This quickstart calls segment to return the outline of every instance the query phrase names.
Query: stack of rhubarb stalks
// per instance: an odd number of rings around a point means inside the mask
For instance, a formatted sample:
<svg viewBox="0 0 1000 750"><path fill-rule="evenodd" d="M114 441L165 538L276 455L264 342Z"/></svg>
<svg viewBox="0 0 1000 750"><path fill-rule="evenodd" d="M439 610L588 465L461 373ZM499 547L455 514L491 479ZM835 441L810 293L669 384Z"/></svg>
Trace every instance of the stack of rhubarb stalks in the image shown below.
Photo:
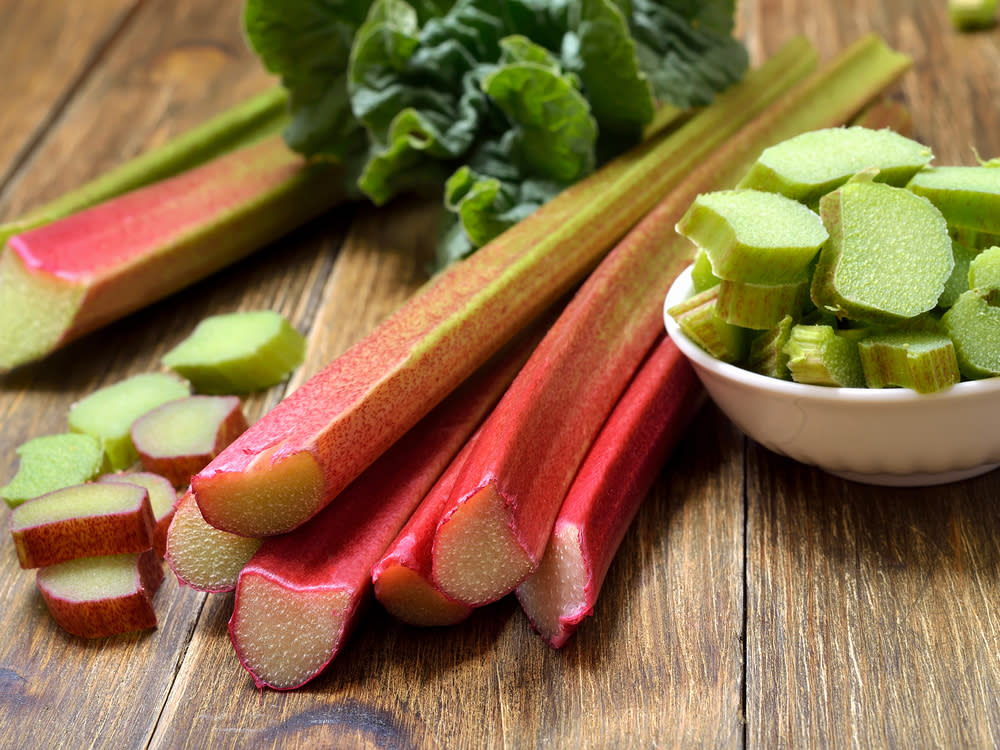
<svg viewBox="0 0 1000 750"><path fill-rule="evenodd" d="M478 608L514 592L534 627L551 647L560 647L593 608L613 556L659 470L703 400L699 381L663 331L662 304L669 285L694 256L694 247L673 229L697 194L733 186L764 148L804 131L850 122L898 79L910 63L875 37L865 37L817 72L815 50L797 37L709 106L678 120L572 187L467 259L448 268L364 339L298 388L194 475L177 504L166 542L166 559L180 581L204 592L236 591L230 633L240 660L259 685L286 690L303 685L328 666L356 625L371 591L392 615L419 626L456 623ZM41 228L17 236L0 264L0 294L11 294L0 321L58 299L61 318L21 347L0 355L0 370L31 360L135 306L111 309L134 266L123 254L113 265L126 271L83 269L51 285L35 272L66 258L40 259L43 248L58 245L58 229ZM295 204L295 189L318 195L331 176L304 166L270 141L251 147L273 156L271 178L260 178L261 199L246 200L251 208ZM159 266L218 242L245 214L221 203L217 222L195 235L179 221L169 237L134 237L133 246L165 246ZM215 268L205 263L163 283L162 295ZM222 169L223 183L243 184L247 177L238 159ZM249 243L237 236L219 263L246 253ZM295 222L314 216L326 204L313 201L293 213ZM195 177L182 176L175 189L186 196ZM266 224L264 236L278 235L284 227ZM103 226L100 210L84 220Z"/></svg>
<svg viewBox="0 0 1000 750"><path fill-rule="evenodd" d="M168 538L167 559L180 581L204 591L236 591L229 632L241 662L259 685L286 690L303 685L328 666L356 625L370 591L394 615L417 626L456 623L478 608L514 592L534 627L551 647L560 647L593 607L610 562L650 485L702 400L701 385L662 329L662 304L668 286L693 257L694 247L675 232L674 225L699 193L733 186L763 149L803 131L850 122L900 77L910 62L874 37L865 37L817 72L811 45L796 38L713 104L597 171L469 258L439 275L376 330L303 384L198 473L180 502Z"/></svg>

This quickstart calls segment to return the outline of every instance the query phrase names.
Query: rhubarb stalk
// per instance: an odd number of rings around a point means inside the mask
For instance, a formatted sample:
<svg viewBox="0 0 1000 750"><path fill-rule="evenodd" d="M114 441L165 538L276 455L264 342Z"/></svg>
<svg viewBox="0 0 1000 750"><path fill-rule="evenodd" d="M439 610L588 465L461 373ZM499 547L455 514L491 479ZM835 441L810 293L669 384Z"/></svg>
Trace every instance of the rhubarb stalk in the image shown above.
<svg viewBox="0 0 1000 750"><path fill-rule="evenodd" d="M220 157L187 172L128 193L52 223L11 237L0 262L0 372L39 358L71 340L169 294L245 256L343 200L338 168L327 165L309 165L285 146L278 135Z"/></svg>
<svg viewBox="0 0 1000 750"><path fill-rule="evenodd" d="M498 399L522 365L539 337L525 337L470 379L396 443L319 515L290 533L267 538L239 574L234 610L228 629L240 660L260 688L293 689L314 678L331 662L357 623L363 601L371 591L371 569L410 515Z"/></svg>
<svg viewBox="0 0 1000 750"><path fill-rule="evenodd" d="M813 62L813 51L799 38L668 136L646 142L573 186L468 258L439 275L373 332L306 382L251 428L191 481L205 520L221 529L251 537L289 531L317 513L384 451L534 317L587 274L614 243L690 170L796 81Z"/></svg>
<svg viewBox="0 0 1000 750"><path fill-rule="evenodd" d="M662 327L662 301L671 282L693 256L693 245L672 230L697 195L733 185L764 148L801 132L845 122L907 68L908 59L888 49L877 37L869 36L845 51L837 60L793 90L714 153L647 215L588 278L491 416L451 495L452 505L435 534L433 572L435 583L450 597L470 605L483 605L509 593L539 565L562 500L593 438Z"/></svg>
<svg viewBox="0 0 1000 750"><path fill-rule="evenodd" d="M670 339L661 336L620 399L592 445L561 506L541 564L516 590L517 597L533 626L551 647L561 647L584 618L591 614L611 562L651 485L703 400L703 390L692 368Z"/></svg>

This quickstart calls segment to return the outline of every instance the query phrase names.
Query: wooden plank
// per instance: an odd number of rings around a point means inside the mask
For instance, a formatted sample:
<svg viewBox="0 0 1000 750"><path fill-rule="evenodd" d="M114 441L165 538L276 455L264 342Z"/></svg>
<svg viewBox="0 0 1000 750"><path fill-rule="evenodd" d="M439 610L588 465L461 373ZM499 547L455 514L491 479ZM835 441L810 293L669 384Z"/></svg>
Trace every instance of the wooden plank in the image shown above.
<svg viewBox="0 0 1000 750"><path fill-rule="evenodd" d="M996 568L1000 519L994 499L1000 489L999 474L941 487L914 489L872 487L840 480L755 448L748 455L746 744L751 747L993 747L1000 733L1000 708L995 698L1000 681ZM986 157L1000 152L995 102L1000 41L996 33L958 34L949 27L944 4L894 1L829 3L779 0L749 5L748 30L761 55L774 48L788 33L805 32L826 57L864 32L874 29L915 61L899 88L913 115L914 137L932 146L938 164L975 164L974 146Z"/></svg>
<svg viewBox="0 0 1000 750"><path fill-rule="evenodd" d="M4 116L0 118L0 189L53 120L62 106L72 97L75 89L99 60L103 52L138 4L138 0L102 0L86 3L66 3L59 0L44 0L28 3L17 0L0 0L0 15L4 28L0 38L0 60L4 60Z"/></svg>

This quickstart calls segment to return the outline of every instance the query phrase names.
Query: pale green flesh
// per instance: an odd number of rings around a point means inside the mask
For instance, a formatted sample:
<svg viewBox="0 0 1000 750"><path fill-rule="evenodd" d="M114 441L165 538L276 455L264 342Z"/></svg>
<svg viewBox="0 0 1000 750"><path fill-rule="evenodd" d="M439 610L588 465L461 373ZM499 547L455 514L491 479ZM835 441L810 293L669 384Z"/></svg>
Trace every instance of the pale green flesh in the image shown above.
<svg viewBox="0 0 1000 750"><path fill-rule="evenodd" d="M0 495L10 507L16 507L27 500L52 491L91 480L105 468L104 453L99 441L91 435L64 433L37 437L21 445L17 450L20 462L17 473L10 483L0 489Z"/></svg>
<svg viewBox="0 0 1000 750"><path fill-rule="evenodd" d="M63 488L33 499L21 505L11 513L11 529L27 528L42 523L48 523L67 520L73 518L107 515L131 511L141 506L143 500L147 495L144 488L126 484L95 482Z"/></svg>
<svg viewBox="0 0 1000 750"><path fill-rule="evenodd" d="M815 304L852 319L890 322L915 316L934 308L954 265L950 236L943 218L928 202L903 189L866 181L849 183L821 200L822 214L832 237L821 253L811 289Z"/></svg>
<svg viewBox="0 0 1000 750"><path fill-rule="evenodd" d="M944 166L926 169L916 174L907 186L909 190L926 198L938 208L952 227L996 234L1000 232L1000 167L972 166Z"/></svg>
<svg viewBox="0 0 1000 750"><path fill-rule="evenodd" d="M181 456L208 453L214 449L219 427L234 407L234 399L225 397L192 396L163 404L145 415L133 425L133 439L148 450L153 448L155 456ZM239 402L235 400L235 407L239 408Z"/></svg>
<svg viewBox="0 0 1000 750"><path fill-rule="evenodd" d="M137 568L137 555L130 554L82 558L67 561L41 569L39 573L42 582L50 593L70 601L90 601L122 597L137 591L141 587L140 578Z"/></svg>
<svg viewBox="0 0 1000 750"><path fill-rule="evenodd" d="M974 289L1000 289L1000 247L993 246L984 250L970 261L968 275L968 287Z"/></svg>
<svg viewBox="0 0 1000 750"><path fill-rule="evenodd" d="M802 204L777 194L753 190L730 190L699 195L678 225L678 230L707 252L713 272L722 279L752 283L773 284L797 281L804 278L809 264L828 237L827 232L818 216Z"/></svg>
<svg viewBox="0 0 1000 750"><path fill-rule="evenodd" d="M954 343L961 373L965 378L976 379L1000 375L1000 307L990 304L985 293L971 290L962 294L942 318L946 331Z"/></svg>
<svg viewBox="0 0 1000 750"><path fill-rule="evenodd" d="M980 252L976 249L957 241L952 241L954 267L945 284L944 289L938 300L938 307L945 309L951 306L957 300L958 296L969 289L969 272L972 260Z"/></svg>
<svg viewBox="0 0 1000 750"><path fill-rule="evenodd" d="M840 387L863 387L865 382L856 342L836 332L831 326L821 325L799 325L793 327L788 341L783 348L788 358L787 366L794 380L801 383Z"/></svg>
<svg viewBox="0 0 1000 750"><path fill-rule="evenodd" d="M279 382L303 361L305 349L305 338L278 313L264 310L216 315L201 321L190 336L164 355L163 364L187 378L198 393L245 393L268 387Z"/></svg>
<svg viewBox="0 0 1000 750"><path fill-rule="evenodd" d="M136 419L157 406L172 400L189 396L190 390L187 384L175 377L158 373L146 373L133 376L127 379L95 391L72 406L69 413L68 420L70 430L92 435L101 440L112 469L117 470L127 468L139 458L131 441L130 429Z"/></svg>
<svg viewBox="0 0 1000 750"><path fill-rule="evenodd" d="M930 162L932 155L930 148L887 129L877 130L861 127L842 127L810 131L766 149L741 182L740 187L774 191L808 204L814 204L823 195L840 186L854 175L866 169L875 168L879 170L877 179L896 186L903 186L918 171Z"/></svg>
<svg viewBox="0 0 1000 750"><path fill-rule="evenodd" d="M895 331L888 333L871 335L860 341L858 347L867 387L874 388L898 386L924 393L940 390L958 382L960 377L954 346L948 335L925 331Z"/></svg>

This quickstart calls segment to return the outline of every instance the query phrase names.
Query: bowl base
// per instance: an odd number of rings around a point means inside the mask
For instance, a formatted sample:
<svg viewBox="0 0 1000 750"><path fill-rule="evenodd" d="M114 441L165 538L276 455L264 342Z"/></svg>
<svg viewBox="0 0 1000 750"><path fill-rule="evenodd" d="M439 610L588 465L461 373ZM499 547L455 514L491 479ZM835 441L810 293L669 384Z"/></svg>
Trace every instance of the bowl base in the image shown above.
<svg viewBox="0 0 1000 750"><path fill-rule="evenodd" d="M867 473L826 470L831 474L848 480L871 485L908 487L930 486L956 482L981 475L1000 467L1000 463L989 463L961 470L931 473L896 474L890 473Z"/></svg>

